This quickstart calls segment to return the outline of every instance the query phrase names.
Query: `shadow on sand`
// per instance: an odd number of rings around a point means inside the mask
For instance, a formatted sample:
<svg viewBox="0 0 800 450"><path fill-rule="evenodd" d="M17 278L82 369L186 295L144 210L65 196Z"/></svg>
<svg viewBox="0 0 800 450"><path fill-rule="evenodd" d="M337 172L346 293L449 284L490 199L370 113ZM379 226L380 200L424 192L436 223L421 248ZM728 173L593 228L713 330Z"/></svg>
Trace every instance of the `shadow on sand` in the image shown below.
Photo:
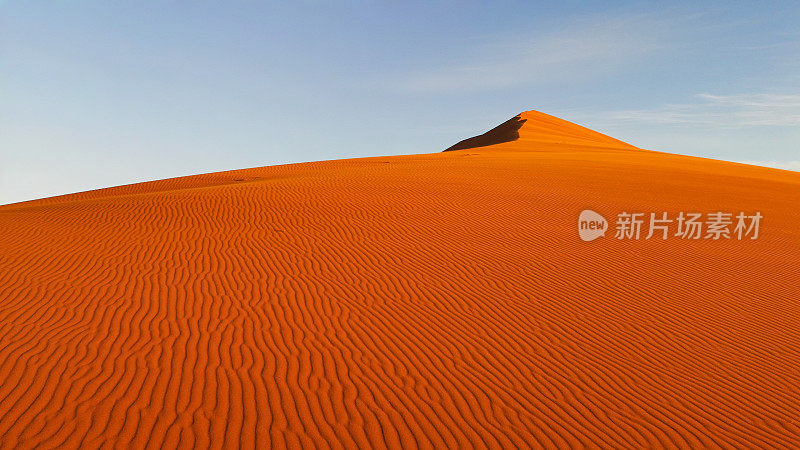
<svg viewBox="0 0 800 450"><path fill-rule="evenodd" d="M526 120L517 115L509 120L486 132L486 133L463 140L448 148L443 152L481 147L517 140L519 137L519 130Z"/></svg>

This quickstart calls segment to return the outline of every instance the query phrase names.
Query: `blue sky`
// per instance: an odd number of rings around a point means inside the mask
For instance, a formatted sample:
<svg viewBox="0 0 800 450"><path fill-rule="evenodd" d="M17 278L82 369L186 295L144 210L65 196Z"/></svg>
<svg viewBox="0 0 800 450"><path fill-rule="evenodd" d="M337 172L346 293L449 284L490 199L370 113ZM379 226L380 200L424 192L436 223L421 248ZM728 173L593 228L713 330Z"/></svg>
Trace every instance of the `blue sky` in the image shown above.
<svg viewBox="0 0 800 450"><path fill-rule="evenodd" d="M482 132L524 110L535 109L584 125L644 148L800 170L800 7L796 2L739 4L729 2L643 3L573 2L501 2L299 1L285 2L236 1L0 2L0 204L128 183L198 173L302 161L440 151L459 140Z"/></svg>

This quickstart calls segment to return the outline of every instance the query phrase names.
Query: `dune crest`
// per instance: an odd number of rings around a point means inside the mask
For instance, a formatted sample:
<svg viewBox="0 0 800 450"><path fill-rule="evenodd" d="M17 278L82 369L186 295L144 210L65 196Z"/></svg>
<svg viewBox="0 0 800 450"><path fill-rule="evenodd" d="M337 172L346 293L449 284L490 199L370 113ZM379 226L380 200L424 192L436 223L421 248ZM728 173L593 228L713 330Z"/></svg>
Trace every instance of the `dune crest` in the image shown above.
<svg viewBox="0 0 800 450"><path fill-rule="evenodd" d="M498 126L480 135L463 140L443 151L450 151L499 146L503 149L514 149L533 150L537 149L536 144L556 144L583 147L596 147L630 149L636 149L636 147L592 130L553 116L540 112L531 110L521 113Z"/></svg>
<svg viewBox="0 0 800 450"><path fill-rule="evenodd" d="M330 161L255 168L161 180L0 206L0 448L92 448L116 445L137 448L277 447L392 448L569 448L790 448L800 443L800 270L797 200L800 193L799 173L648 151L542 113L528 111L462 147L468 151ZM615 240L612 221L619 212L758 211L765 218L758 240ZM575 220L584 209L609 219L610 232L588 243L579 238Z"/></svg>

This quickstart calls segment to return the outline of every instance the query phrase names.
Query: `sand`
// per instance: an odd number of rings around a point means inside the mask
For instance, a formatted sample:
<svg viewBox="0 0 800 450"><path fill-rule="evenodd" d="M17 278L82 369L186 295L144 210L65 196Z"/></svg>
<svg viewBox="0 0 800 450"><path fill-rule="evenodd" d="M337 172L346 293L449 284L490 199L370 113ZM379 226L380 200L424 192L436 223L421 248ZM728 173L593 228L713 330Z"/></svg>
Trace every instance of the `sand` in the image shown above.
<svg viewBox="0 0 800 450"><path fill-rule="evenodd" d="M526 112L492 145L491 135L479 147L433 154L328 161L230 171L109 188L0 207L0 448L374 447L378 448L511 447L793 447L800 441L800 203L800 173L643 150L538 112ZM611 220L619 212L758 211L764 216L757 240L616 240L611 233L590 243L578 239L576 217L589 208Z"/></svg>

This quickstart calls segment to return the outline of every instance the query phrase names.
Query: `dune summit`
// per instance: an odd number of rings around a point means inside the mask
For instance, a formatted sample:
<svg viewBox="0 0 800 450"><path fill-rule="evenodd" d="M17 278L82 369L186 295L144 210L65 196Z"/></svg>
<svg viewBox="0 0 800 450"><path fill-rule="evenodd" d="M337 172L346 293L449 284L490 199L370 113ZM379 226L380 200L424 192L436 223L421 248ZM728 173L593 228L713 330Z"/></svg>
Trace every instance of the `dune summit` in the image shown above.
<svg viewBox="0 0 800 450"><path fill-rule="evenodd" d="M516 116L483 134L463 140L444 150L444 152L491 146L513 142L516 147L525 148L529 150L536 149L536 144L548 143L553 144L571 144L577 146L596 146L626 148L635 149L635 147L618 140L581 126L537 111L527 111Z"/></svg>
<svg viewBox="0 0 800 450"><path fill-rule="evenodd" d="M116 187L0 206L0 448L63 448L125 446L136 448L309 447L443 448L448 447L704 447L789 448L800 442L800 270L797 200L800 196L800 173L642 150L599 133L538 112L525 112L484 135L462 142L442 153L327 161L220 172ZM764 215L758 239L614 239L614 222L620 213L727 212ZM577 220L584 209L608 219L609 231L589 243L579 238Z"/></svg>

